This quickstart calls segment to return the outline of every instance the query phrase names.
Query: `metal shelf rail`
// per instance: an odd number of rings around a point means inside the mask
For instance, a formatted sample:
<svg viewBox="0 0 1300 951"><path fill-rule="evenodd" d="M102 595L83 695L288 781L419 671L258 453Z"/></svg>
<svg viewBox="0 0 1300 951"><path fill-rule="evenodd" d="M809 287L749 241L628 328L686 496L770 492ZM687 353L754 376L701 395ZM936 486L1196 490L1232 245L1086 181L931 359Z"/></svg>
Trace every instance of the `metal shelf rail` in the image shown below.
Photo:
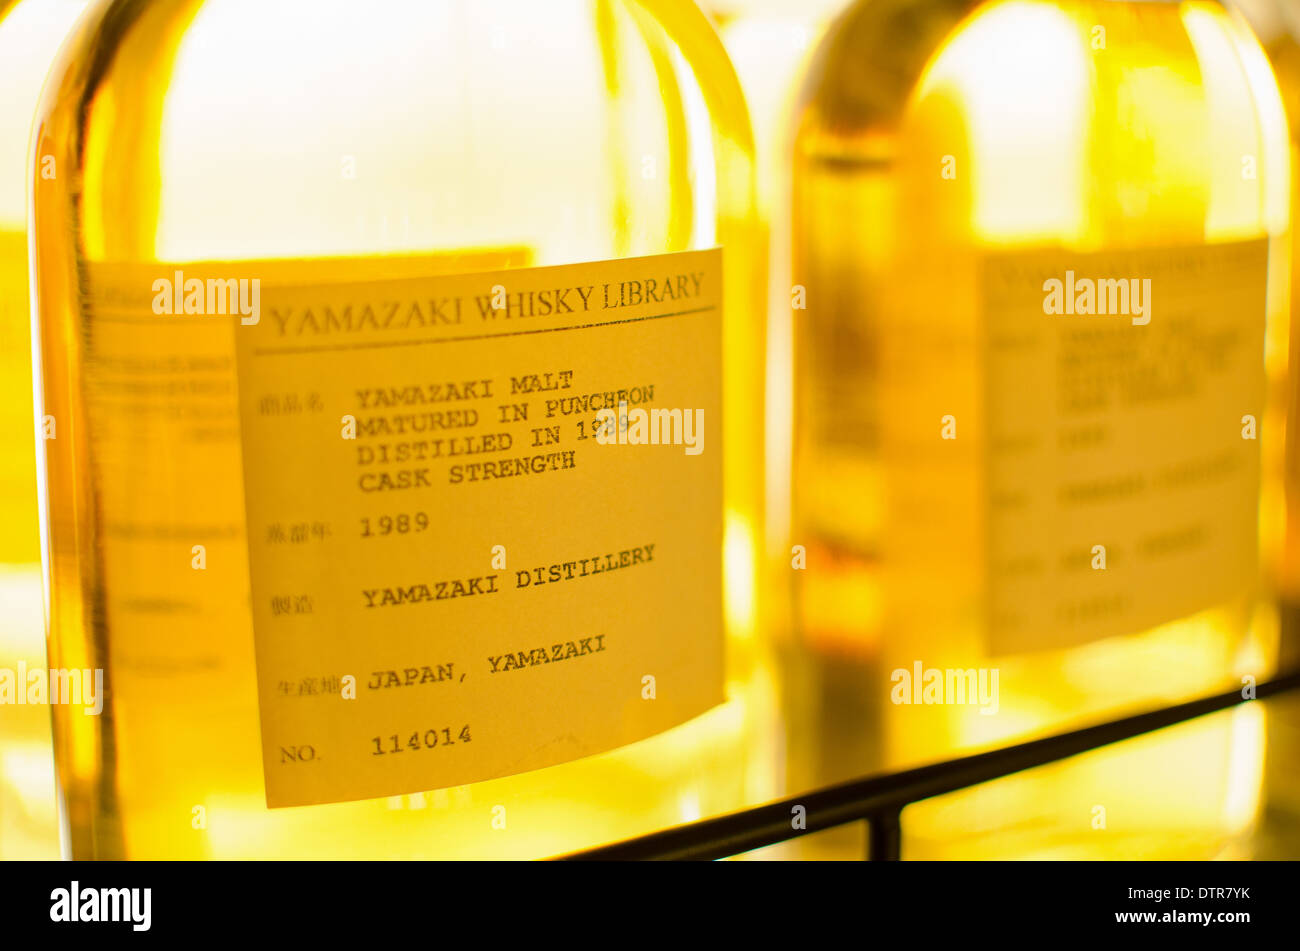
<svg viewBox="0 0 1300 951"><path fill-rule="evenodd" d="M900 860L902 838L901 813L908 804L1041 766L1248 702L1254 702L1300 687L1300 669L1256 685L1255 699L1245 700L1240 689L1000 749L896 773L863 778L725 816L699 821L562 857L566 860L716 860L856 821L867 822L868 860ZM796 806L805 809L806 829L793 829L791 819Z"/></svg>

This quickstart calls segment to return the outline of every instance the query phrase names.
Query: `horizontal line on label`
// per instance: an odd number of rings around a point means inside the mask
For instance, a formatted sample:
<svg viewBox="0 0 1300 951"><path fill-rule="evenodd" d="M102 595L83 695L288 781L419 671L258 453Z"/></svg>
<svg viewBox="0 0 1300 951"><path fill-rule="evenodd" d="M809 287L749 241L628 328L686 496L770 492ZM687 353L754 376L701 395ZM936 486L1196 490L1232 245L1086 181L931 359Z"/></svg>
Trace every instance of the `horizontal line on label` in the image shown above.
<svg viewBox="0 0 1300 951"><path fill-rule="evenodd" d="M378 341L365 343L330 345L311 347L269 348L257 348L252 351L256 356L290 355L297 354L438 344L461 342L535 334L581 330L698 314L718 309L716 304L695 309L640 317L562 327L543 328L453 337L430 338L402 341Z"/></svg>
<svg viewBox="0 0 1300 951"><path fill-rule="evenodd" d="M240 318L238 314L216 315L165 315L143 314L137 309L108 310L98 306L89 311L92 316L92 322L111 323L150 324L167 324L190 327L206 323L214 324L225 320L236 321Z"/></svg>

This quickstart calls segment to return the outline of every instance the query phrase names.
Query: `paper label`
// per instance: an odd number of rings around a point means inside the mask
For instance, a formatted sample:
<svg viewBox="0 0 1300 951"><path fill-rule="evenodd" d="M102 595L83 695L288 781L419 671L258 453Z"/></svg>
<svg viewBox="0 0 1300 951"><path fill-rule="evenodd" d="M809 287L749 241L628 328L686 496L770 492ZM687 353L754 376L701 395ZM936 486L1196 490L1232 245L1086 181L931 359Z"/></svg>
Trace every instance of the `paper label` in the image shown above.
<svg viewBox="0 0 1300 951"><path fill-rule="evenodd" d="M421 277L417 260L384 261L205 263L120 270L96 265L104 296L139 302L142 289L156 291L149 319L190 323L216 299L234 341L266 795L271 807L382 797L463 784L557 764L642 739L696 716L723 700L721 250L716 249L573 265L474 271L492 256L469 257L457 273Z"/></svg>
<svg viewBox="0 0 1300 951"><path fill-rule="evenodd" d="M1257 562L1257 511L1260 473L1257 431L1264 400L1263 344L1268 243L1261 240L1190 248L1087 254L1054 251L993 255L984 260L981 279L986 355L987 524L990 650L995 654L1063 647L1113 635L1138 632L1224 602L1253 583Z"/></svg>

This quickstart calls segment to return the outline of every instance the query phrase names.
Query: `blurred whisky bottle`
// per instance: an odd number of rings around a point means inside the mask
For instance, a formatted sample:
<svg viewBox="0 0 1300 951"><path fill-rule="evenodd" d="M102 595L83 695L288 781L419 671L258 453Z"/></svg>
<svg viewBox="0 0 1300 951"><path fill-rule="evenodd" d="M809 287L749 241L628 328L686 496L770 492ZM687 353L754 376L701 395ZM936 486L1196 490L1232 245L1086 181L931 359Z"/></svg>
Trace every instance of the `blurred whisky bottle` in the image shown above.
<svg viewBox="0 0 1300 951"><path fill-rule="evenodd" d="M766 413L768 570L766 584L774 620L773 628L784 648L794 648L781 662L783 678L798 680L795 670L802 659L795 644L790 644L788 558L783 549L789 518L790 363L789 313L790 283L790 161L793 142L795 109L812 55L835 15L848 5L848 0L704 0L699 4L712 19L738 75L754 128L759 214L768 243L767 338L769 356L765 390Z"/></svg>
<svg viewBox="0 0 1300 951"><path fill-rule="evenodd" d="M761 537L763 284L750 126L732 69L714 32L695 5L677 0L320 2L310 9L224 0L107 3L81 25L49 85L37 123L39 147L60 164L56 182L33 181L44 411L57 419L60 437L47 443L51 663L107 673L103 712L58 707L55 742L74 855L82 857L533 857L580 849L772 795L771 691L754 569ZM701 445L638 445L648 407L668 429L699 410Z"/></svg>
<svg viewBox="0 0 1300 951"><path fill-rule="evenodd" d="M794 543L806 546L807 569L794 572L803 636L826 657L828 753L847 769L904 767L1051 732L1267 677L1276 658L1276 622L1262 593L1259 550L1281 519L1278 474L1260 473L1281 416L1266 381L1265 344L1285 317L1288 160L1279 92L1260 48L1243 23L1214 2L888 0L856 4L831 30L819 53L798 129L794 174L794 279L807 296L795 319ZM1263 715L1249 704L1230 716L1128 745L1125 758L1094 756L912 808L904 818L904 856L1233 855L1258 808ZM848 727L874 721L868 740Z"/></svg>
<svg viewBox="0 0 1300 951"><path fill-rule="evenodd" d="M0 4L0 671L43 670L45 663L37 502L35 426L32 387L26 219L30 130L43 82L62 40L86 4L85 0L3 0ZM0 711L0 859L57 857L58 852L49 711L44 705L16 704L8 697Z"/></svg>
<svg viewBox="0 0 1300 951"><path fill-rule="evenodd" d="M1300 521L1300 435L1297 430L1300 413L1300 391L1293 369L1298 365L1295 350L1300 337L1295 334L1297 299L1294 292L1299 246L1293 236L1299 194L1295 172L1300 157L1300 85L1300 4L1286 0L1234 0L1233 5L1245 15L1266 53L1277 81L1288 123L1292 173L1291 210L1292 231L1288 232L1291 295L1287 321L1278 321L1278 333L1271 338L1270 364L1286 370L1275 375L1285 395L1277 401L1286 413L1286 434L1283 450L1285 530L1276 567L1276 584L1281 597L1281 665L1290 668L1300 665Z"/></svg>
<svg viewBox="0 0 1300 951"><path fill-rule="evenodd" d="M1245 15L1265 51L1277 80L1288 122L1292 174L1291 185L1291 229L1288 233L1291 295L1287 321L1279 322L1288 336L1278 335L1274 342L1279 355L1289 355L1283 380L1286 421L1284 464L1285 531L1276 571L1276 586L1279 596L1279 668L1290 672L1300 668L1300 379L1295 372L1300 365L1296 350L1300 337L1296 330L1297 298L1295 293L1299 247L1294 232L1300 200L1300 183L1295 172L1300 165L1300 39L1300 4L1292 0L1233 0L1233 4ZM1290 855L1290 843L1300 822L1300 784L1296 779L1296 763L1300 753L1300 733L1294 713L1300 706L1298 698L1285 696L1268 705L1266 782L1261 846L1254 855L1263 859Z"/></svg>
<svg viewBox="0 0 1300 951"><path fill-rule="evenodd" d="M60 43L85 5L85 0L8 0L0 3L0 60L5 65L0 75L0 440L0 566L34 565L40 561L37 509L35 428L33 415L26 227L29 148L31 124L43 82Z"/></svg>

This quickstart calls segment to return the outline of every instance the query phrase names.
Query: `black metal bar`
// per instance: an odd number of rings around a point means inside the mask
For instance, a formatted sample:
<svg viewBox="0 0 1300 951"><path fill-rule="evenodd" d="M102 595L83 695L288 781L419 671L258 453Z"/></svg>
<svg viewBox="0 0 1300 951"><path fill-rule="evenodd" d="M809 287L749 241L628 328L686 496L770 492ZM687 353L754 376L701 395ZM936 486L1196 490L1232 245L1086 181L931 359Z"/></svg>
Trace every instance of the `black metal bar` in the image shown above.
<svg viewBox="0 0 1300 951"><path fill-rule="evenodd" d="M868 859L874 861L899 861L901 857L902 834L901 821L901 810L894 810L875 814L868 819Z"/></svg>
<svg viewBox="0 0 1300 951"><path fill-rule="evenodd" d="M1017 745L910 770L851 781L737 813L680 826L614 844L560 857L567 860L712 860L731 856L858 820L895 813L908 804L1010 775L1248 702L1239 690L1235 690ZM1256 685L1255 696L1260 699L1300 687L1300 670ZM790 818L803 806L803 821L796 826Z"/></svg>

